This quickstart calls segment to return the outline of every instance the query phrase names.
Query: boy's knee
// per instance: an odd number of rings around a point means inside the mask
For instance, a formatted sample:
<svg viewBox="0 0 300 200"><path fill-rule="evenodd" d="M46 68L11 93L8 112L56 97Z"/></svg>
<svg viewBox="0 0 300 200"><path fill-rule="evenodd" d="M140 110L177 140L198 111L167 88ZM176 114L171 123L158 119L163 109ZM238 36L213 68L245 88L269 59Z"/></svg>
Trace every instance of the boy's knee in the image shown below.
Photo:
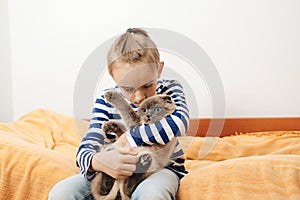
<svg viewBox="0 0 300 200"><path fill-rule="evenodd" d="M154 200L152 199L159 200L169 200L174 199L172 192L167 189L168 188L163 188L158 185L153 185L153 186L145 188L146 187L137 187L135 191L133 193L131 199L134 200Z"/></svg>
<svg viewBox="0 0 300 200"><path fill-rule="evenodd" d="M70 200L85 199L90 199L87 197L91 196L90 192L86 191L82 189L78 188L78 190L75 190L75 188L67 187L62 186L61 184L56 184L49 193L48 196L48 200L61 200L66 199Z"/></svg>
<svg viewBox="0 0 300 200"><path fill-rule="evenodd" d="M70 200L74 199L91 199L91 194L89 186L86 182L85 179L80 176L74 176L63 180L57 183L51 190L48 195L48 200L59 200L66 199Z"/></svg>
<svg viewBox="0 0 300 200"><path fill-rule="evenodd" d="M63 199L65 194L66 194L68 193L64 192L62 188L57 185L55 185L51 190L48 195L48 200L56 200Z"/></svg>

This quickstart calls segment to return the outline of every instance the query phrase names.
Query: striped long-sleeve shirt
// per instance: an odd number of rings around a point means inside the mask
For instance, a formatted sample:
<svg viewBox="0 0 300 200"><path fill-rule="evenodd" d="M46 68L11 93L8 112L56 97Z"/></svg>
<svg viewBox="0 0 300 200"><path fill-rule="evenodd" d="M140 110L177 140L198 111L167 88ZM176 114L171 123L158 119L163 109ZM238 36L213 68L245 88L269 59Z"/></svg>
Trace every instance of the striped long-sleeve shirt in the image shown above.
<svg viewBox="0 0 300 200"><path fill-rule="evenodd" d="M176 109L172 114L167 116L159 121L152 124L143 124L137 127L133 127L126 131L126 137L132 147L156 144L166 144L173 138L179 136L184 136L187 131L189 123L189 113L182 86L178 81L172 80L158 80L157 83L156 94L166 94L171 96L176 105ZM91 162L92 156L96 153L100 146L104 144L104 134L101 128L104 122L112 119L115 120L122 120L120 114L117 109L112 106L104 97L105 92L109 90L115 90L121 93L121 89L116 86L116 87L104 89L96 99L93 110L93 116L90 122L89 130L83 139L77 153L77 158L76 162L80 169L81 173L89 179L93 178L93 173L88 172ZM183 152L178 142L171 158L171 164L167 168L173 171L181 178L187 173L184 167L184 157ZM137 109L133 103L129 104L135 109Z"/></svg>

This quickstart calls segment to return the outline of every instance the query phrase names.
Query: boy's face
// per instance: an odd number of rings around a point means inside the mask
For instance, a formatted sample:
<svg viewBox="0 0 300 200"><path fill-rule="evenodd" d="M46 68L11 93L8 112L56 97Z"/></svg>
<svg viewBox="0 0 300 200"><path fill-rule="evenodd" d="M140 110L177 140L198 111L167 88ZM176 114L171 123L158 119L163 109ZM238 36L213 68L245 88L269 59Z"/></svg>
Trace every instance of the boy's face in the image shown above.
<svg viewBox="0 0 300 200"><path fill-rule="evenodd" d="M156 83L162 71L164 63L162 62L157 65L156 63L140 63L134 64L126 63L122 63L122 66L114 66L113 70L112 70L111 74L113 78L124 94L128 100L136 105L138 105L145 99L152 96L156 93Z"/></svg>

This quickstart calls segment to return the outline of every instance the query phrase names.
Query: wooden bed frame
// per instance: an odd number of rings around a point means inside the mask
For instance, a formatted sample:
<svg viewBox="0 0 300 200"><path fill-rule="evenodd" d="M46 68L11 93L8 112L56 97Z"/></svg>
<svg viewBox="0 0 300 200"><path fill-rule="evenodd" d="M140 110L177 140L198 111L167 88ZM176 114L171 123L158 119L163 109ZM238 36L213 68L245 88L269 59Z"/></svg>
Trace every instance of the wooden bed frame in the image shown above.
<svg viewBox="0 0 300 200"><path fill-rule="evenodd" d="M190 124L189 129L187 133L188 136L197 136L201 137L208 136L218 136L222 137L231 135L235 135L237 133L257 132L270 131L300 131L300 118L292 117L287 118L241 118L209 119L202 118L194 119L190 119Z"/></svg>

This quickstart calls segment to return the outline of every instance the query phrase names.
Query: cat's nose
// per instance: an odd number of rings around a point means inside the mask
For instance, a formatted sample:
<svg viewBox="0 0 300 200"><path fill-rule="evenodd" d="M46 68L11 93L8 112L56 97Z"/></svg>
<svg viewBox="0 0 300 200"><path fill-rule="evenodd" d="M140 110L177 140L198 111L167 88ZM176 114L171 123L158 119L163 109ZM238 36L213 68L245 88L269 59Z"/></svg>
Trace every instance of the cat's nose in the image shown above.
<svg viewBox="0 0 300 200"><path fill-rule="evenodd" d="M148 119L149 121L151 117L150 115L146 115L146 116Z"/></svg>

